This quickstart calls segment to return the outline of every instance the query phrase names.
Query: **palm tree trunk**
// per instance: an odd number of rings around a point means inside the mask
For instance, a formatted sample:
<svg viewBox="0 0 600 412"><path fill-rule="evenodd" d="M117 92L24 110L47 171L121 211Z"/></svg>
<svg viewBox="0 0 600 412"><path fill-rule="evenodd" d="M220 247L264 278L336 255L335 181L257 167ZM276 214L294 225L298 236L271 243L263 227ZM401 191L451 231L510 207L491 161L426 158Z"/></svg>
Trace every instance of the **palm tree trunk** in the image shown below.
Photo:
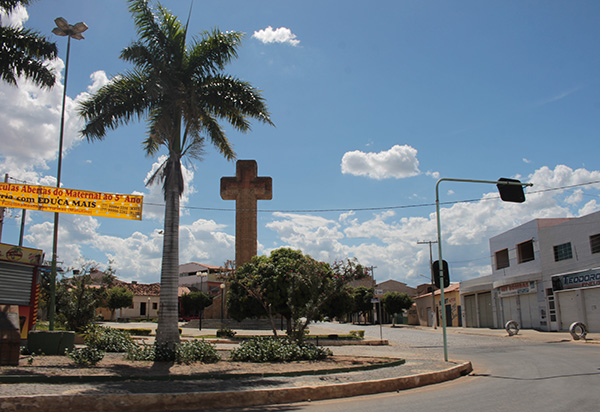
<svg viewBox="0 0 600 412"><path fill-rule="evenodd" d="M179 300L178 302L179 262L179 205L180 197L177 184L172 184L173 180L168 179L172 181L167 182L166 195L164 237L161 276L160 303L156 341L160 344L165 344L173 348L179 341L178 318Z"/></svg>

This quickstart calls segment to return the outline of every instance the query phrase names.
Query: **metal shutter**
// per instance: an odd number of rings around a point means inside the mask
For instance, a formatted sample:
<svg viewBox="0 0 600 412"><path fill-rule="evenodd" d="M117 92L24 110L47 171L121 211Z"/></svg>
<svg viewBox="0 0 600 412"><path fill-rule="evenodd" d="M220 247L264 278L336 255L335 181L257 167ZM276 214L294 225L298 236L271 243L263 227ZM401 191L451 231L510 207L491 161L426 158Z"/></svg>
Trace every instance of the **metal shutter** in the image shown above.
<svg viewBox="0 0 600 412"><path fill-rule="evenodd" d="M30 299L34 270L33 266L19 264L6 262L0 262L0 304L19 305L30 305Z"/></svg>

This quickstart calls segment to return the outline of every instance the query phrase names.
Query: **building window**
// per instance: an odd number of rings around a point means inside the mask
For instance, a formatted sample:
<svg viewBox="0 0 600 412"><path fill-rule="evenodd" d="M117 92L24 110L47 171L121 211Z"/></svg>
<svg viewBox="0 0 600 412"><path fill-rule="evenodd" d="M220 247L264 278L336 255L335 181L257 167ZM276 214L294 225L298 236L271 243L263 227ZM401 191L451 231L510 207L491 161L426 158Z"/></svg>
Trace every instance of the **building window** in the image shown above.
<svg viewBox="0 0 600 412"><path fill-rule="evenodd" d="M590 236L590 240L591 252L592 254L599 253L600 253L600 234L598 234Z"/></svg>
<svg viewBox="0 0 600 412"><path fill-rule="evenodd" d="M495 253L496 267L496 269L500 269L504 268L509 267L509 258L508 249L504 249Z"/></svg>
<svg viewBox="0 0 600 412"><path fill-rule="evenodd" d="M554 258L556 262L570 259L573 257L571 244L570 242L554 246Z"/></svg>
<svg viewBox="0 0 600 412"><path fill-rule="evenodd" d="M528 241L517 245L518 263L524 263L529 261L533 261L535 259L534 255L533 240Z"/></svg>
<svg viewBox="0 0 600 412"><path fill-rule="evenodd" d="M157 302L153 302L152 304L152 308L153 310L157 310L158 308L158 304Z"/></svg>

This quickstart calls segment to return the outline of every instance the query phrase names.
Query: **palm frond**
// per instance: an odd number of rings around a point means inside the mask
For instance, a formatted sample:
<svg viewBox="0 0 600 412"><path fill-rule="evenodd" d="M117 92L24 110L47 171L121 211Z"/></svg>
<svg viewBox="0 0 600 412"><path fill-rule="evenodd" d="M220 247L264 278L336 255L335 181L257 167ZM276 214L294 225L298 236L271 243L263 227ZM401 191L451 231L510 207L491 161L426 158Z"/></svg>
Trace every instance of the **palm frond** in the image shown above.
<svg viewBox="0 0 600 412"><path fill-rule="evenodd" d="M115 129L120 125L129 123L131 120L143 117L155 103L155 98L148 85L148 78L141 72L134 70L112 81L98 90L96 94L89 99L80 103L78 111L87 123L81 132L89 141L100 140L105 136L108 129Z"/></svg>
<svg viewBox="0 0 600 412"><path fill-rule="evenodd" d="M57 49L56 45L46 40L46 38L31 30L0 26L0 38L2 41L0 44L0 78L11 84L16 84L16 79L20 76L24 76L32 81L39 86L50 88L55 84L55 74L49 67L47 61L55 58L57 54Z"/></svg>

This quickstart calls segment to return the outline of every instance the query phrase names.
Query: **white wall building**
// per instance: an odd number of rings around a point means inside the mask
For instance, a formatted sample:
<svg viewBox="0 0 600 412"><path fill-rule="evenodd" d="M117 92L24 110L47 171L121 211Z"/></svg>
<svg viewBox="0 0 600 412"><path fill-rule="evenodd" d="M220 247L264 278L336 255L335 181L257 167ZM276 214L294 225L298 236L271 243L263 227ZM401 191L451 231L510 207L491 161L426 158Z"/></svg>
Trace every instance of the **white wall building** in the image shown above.
<svg viewBox="0 0 600 412"><path fill-rule="evenodd" d="M492 288L491 292L494 327L502 327L509 320L517 320L522 328L532 328L542 330L568 330L571 323L577 321L585 323L590 331L600 332L600 211L578 218L542 219L533 220L490 239L490 247L492 262ZM465 323L475 326L473 321Z"/></svg>

